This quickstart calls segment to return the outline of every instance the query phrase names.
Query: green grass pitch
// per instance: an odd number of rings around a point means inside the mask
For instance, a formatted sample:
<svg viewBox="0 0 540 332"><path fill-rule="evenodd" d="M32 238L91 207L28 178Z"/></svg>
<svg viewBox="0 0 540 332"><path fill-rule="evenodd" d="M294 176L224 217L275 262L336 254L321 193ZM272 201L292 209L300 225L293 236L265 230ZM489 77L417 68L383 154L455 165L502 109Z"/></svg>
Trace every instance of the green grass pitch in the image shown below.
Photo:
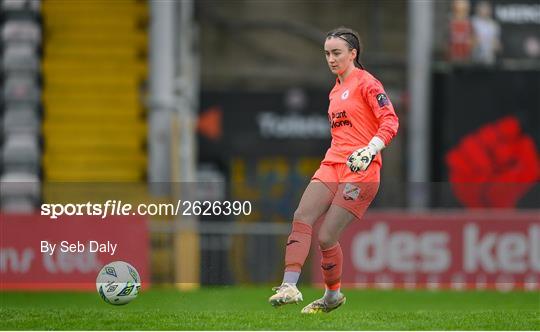
<svg viewBox="0 0 540 332"><path fill-rule="evenodd" d="M491 291L462 291L344 290L348 302L337 310L328 314L312 315L301 315L300 310L303 306L321 295L322 290L303 287L304 301L302 305L290 305L276 309L267 304L267 299L271 294L270 287L216 287L187 292L180 292L173 289L155 289L143 291L136 300L126 306L114 306L104 303L96 293L40 292L0 292L0 329L5 330L215 330L523 330L540 330L540 294L532 292L514 292L502 293Z"/></svg>

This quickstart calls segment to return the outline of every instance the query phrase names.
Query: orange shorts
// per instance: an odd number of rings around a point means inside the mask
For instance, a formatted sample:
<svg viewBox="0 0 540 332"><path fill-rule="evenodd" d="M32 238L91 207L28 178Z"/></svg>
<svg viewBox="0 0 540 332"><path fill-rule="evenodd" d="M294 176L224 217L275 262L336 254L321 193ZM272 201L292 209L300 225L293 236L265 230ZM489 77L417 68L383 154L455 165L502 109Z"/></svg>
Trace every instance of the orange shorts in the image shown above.
<svg viewBox="0 0 540 332"><path fill-rule="evenodd" d="M323 162L313 176L311 181L319 181L325 184L334 194L333 204L337 205L347 210L353 214L359 219L361 218L375 197L379 188L380 176L380 166L376 164L372 164L366 171L354 173L349 169L345 163L329 163Z"/></svg>

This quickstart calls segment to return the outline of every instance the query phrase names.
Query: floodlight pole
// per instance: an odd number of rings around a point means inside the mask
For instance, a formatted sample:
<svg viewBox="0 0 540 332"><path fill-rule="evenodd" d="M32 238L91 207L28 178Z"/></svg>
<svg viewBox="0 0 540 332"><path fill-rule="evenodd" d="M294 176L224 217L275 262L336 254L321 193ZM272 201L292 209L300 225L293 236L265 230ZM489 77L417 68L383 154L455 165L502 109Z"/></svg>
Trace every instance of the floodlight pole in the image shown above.
<svg viewBox="0 0 540 332"><path fill-rule="evenodd" d="M408 4L409 10L408 75L408 82L410 98L410 109L408 123L407 171L408 187L408 205L410 209L417 210L425 209L429 206L430 184L430 174L429 169L431 156L430 151L430 95L432 40L433 22L433 1L427 0L410 0Z"/></svg>
<svg viewBox="0 0 540 332"><path fill-rule="evenodd" d="M193 0L174 1L175 24L174 29L175 64L174 91L176 111L171 123L172 127L171 147L172 192L174 201L189 201L193 202L197 200L197 180L196 165L197 161L196 146L196 134L200 78L198 49L196 44L198 32L194 16L195 5ZM198 287L200 282L200 250L198 226L198 217L194 215L185 216L180 214L175 220L176 230L174 237L175 283L179 289L190 289Z"/></svg>
<svg viewBox="0 0 540 332"><path fill-rule="evenodd" d="M174 101L174 50L173 46L174 36L174 20L173 1L150 1L150 9L149 78L149 98L148 102L149 110L148 160L148 181L150 193L155 197L162 197L170 195L171 172L170 167L170 121L175 108Z"/></svg>
<svg viewBox="0 0 540 332"><path fill-rule="evenodd" d="M194 18L194 0L153 0L149 2L151 11L150 34L149 127L149 137L148 141L149 151L148 179L150 192L154 197L169 199L175 204L179 201L191 201L195 200L196 184L196 127L199 87L199 56L195 43L197 39L197 28ZM199 270L200 262L198 224L197 216L170 216L175 226L172 252L174 263L174 281L178 288L185 289L197 287L200 281Z"/></svg>

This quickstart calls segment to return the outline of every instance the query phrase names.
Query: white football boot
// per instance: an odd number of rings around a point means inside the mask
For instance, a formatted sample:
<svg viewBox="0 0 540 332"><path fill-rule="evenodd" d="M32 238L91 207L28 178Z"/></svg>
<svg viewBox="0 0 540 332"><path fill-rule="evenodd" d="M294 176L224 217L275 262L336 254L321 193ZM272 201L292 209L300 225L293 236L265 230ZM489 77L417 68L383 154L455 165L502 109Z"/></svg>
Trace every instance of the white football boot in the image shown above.
<svg viewBox="0 0 540 332"><path fill-rule="evenodd" d="M328 313L338 308L346 302L346 297L341 292L339 298L335 303L329 303L325 302L324 297L314 301L309 304L302 309L301 313L305 314Z"/></svg>
<svg viewBox="0 0 540 332"><path fill-rule="evenodd" d="M294 284L285 283L277 287L271 289L277 293L269 297L269 301L272 306L277 307L287 304L295 303L296 304L301 301L304 301L301 293Z"/></svg>

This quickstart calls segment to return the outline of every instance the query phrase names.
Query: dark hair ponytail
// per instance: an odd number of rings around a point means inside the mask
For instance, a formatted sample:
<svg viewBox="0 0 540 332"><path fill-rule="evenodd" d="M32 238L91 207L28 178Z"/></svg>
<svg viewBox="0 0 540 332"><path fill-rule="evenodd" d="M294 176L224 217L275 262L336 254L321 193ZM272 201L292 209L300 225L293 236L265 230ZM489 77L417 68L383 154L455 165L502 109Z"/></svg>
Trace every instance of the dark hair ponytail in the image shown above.
<svg viewBox="0 0 540 332"><path fill-rule="evenodd" d="M348 45L350 50L354 49L358 50L354 61L356 66L364 70L364 67L360 61L360 54L362 50L361 48L361 44L359 36L357 32L349 28L343 27L339 27L328 32L325 39L334 38L332 37L343 39Z"/></svg>

